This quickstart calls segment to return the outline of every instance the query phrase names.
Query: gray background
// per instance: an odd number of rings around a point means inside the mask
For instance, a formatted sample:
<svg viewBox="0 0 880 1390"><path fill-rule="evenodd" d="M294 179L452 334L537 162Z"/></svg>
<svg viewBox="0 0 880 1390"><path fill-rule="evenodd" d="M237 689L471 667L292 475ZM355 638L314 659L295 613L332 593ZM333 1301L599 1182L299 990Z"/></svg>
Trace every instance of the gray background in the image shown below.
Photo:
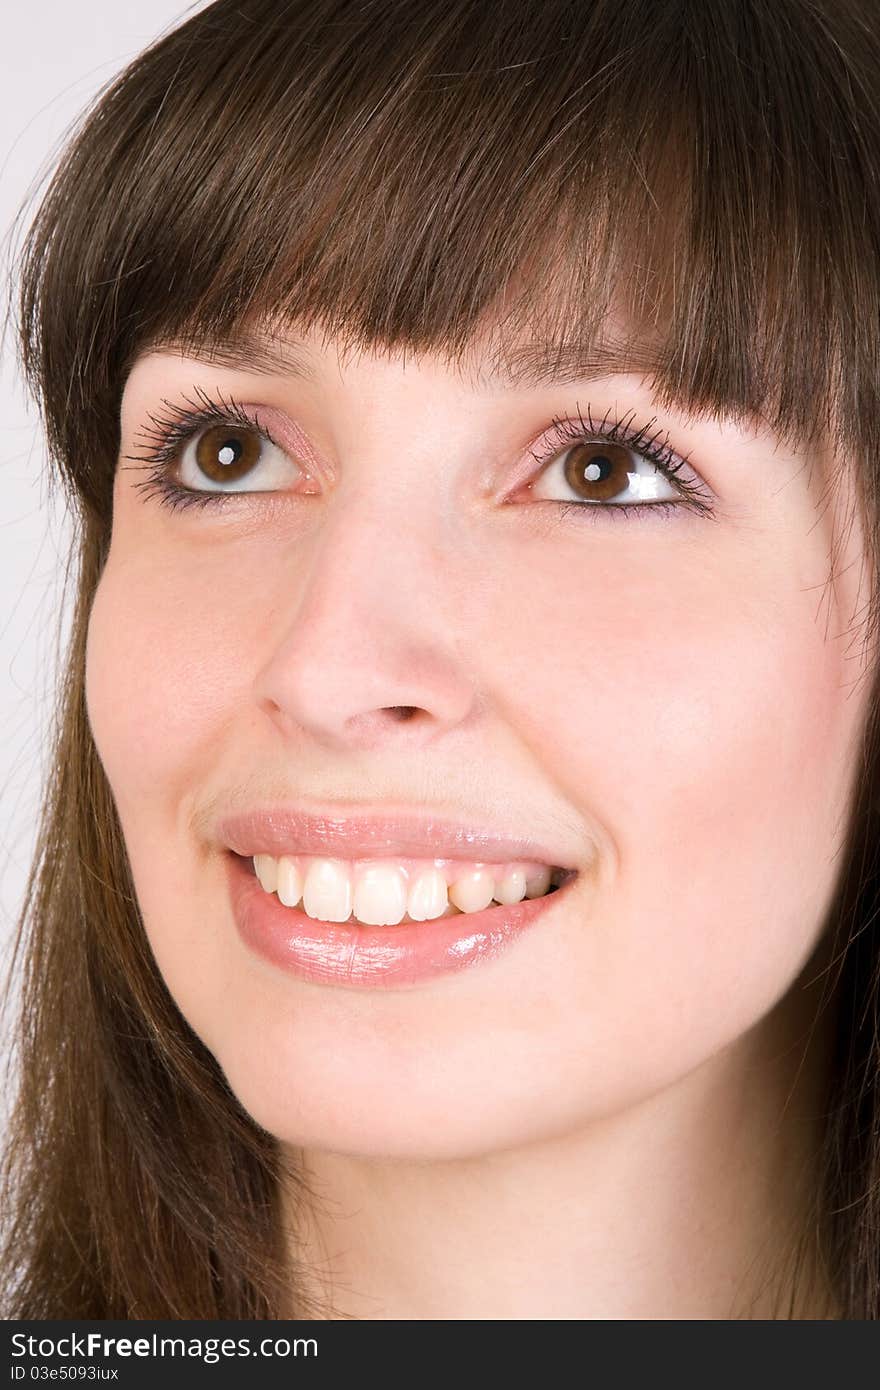
<svg viewBox="0 0 880 1390"><path fill-rule="evenodd" d="M0 346L0 685L0 973L6 975L14 929L34 848L48 728L54 701L56 633L60 611L62 637L68 630L68 616L61 603L61 582L71 531L61 500L50 502L46 478L46 460L36 413L28 401L16 366L14 335L8 326ZM9 306L9 279L21 238L69 130L87 104L149 42L205 3L187 5L185 0L148 0L130 8L114 0L37 0L33 4L10 5L4 14L2 74L0 85L0 227L4 318Z"/></svg>

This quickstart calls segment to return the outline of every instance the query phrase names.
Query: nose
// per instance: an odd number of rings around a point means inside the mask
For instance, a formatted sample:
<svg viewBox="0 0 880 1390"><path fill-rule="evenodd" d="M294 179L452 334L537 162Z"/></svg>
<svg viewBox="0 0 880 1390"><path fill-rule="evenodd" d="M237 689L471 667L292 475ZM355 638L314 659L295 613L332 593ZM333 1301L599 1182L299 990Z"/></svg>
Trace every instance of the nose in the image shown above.
<svg viewBox="0 0 880 1390"><path fill-rule="evenodd" d="M461 651L464 635L460 600L463 576L456 571L454 544L429 508L420 509L371 495L336 500L307 543L307 556L292 546L289 571L278 581L296 596L293 603L283 597L278 606L287 620L258 679L258 695L263 709L288 737L304 732L326 747L368 749L390 742L397 746L418 747L467 719L478 700L474 677Z"/></svg>

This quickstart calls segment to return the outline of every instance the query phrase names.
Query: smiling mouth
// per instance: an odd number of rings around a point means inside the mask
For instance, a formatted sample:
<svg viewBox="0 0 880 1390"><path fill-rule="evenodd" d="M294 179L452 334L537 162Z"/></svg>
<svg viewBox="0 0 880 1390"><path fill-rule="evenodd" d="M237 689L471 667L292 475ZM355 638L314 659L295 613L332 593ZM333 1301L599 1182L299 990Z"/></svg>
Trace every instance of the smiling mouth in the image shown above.
<svg viewBox="0 0 880 1390"><path fill-rule="evenodd" d="M418 988L472 967L489 964L514 947L514 943L544 923L551 927L566 917L562 905L570 901L580 875L576 869L562 869L560 883L547 883L545 893L506 904L495 903L468 912L438 897L433 908L437 916L411 919L384 911L381 890L374 922L363 923L343 897L335 912L324 916L312 900L310 913L301 899L292 907L281 902L276 891L267 891L261 884L254 861L231 850L225 855L231 908L241 941L250 951L285 974L313 984L355 989Z"/></svg>

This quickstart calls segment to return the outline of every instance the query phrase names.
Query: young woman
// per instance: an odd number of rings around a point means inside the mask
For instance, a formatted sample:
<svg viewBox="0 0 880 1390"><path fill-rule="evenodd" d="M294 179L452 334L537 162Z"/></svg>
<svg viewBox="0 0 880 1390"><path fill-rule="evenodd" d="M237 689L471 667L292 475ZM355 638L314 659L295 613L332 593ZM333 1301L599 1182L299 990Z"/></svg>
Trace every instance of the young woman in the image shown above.
<svg viewBox="0 0 880 1390"><path fill-rule="evenodd" d="M589 0L309 0L217 0L143 54L102 97L74 140L34 221L22 266L22 363L42 405L50 451L79 517L76 601L40 839L21 919L20 1090L6 1152L5 1316L40 1318L876 1318L880 1309L878 1179L878 460L880 456L880 21L857 0Z"/></svg>

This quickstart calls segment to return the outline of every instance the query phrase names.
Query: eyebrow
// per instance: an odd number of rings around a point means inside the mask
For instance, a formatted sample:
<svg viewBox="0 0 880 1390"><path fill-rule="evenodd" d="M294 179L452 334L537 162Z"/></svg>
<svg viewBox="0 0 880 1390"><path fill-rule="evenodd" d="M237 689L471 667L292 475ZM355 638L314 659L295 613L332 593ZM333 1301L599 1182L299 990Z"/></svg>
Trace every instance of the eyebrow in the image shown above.
<svg viewBox="0 0 880 1390"><path fill-rule="evenodd" d="M479 369L470 377L475 390L516 389L552 384L564 384L588 378L635 372L641 375L658 370L658 354L640 341L607 338L585 344L564 344L542 341L531 341L495 354L490 370ZM275 338L240 331L234 336L215 342L172 340L154 342L146 351L168 351L207 365L217 365L257 375L313 380L317 377L317 367L308 350L287 338Z"/></svg>
<svg viewBox="0 0 880 1390"><path fill-rule="evenodd" d="M305 350L294 346L288 340L276 339L242 332L221 341L195 342L185 339L158 340L147 347L146 352L170 352L207 365L217 365L265 376L292 376L312 380L316 372Z"/></svg>

